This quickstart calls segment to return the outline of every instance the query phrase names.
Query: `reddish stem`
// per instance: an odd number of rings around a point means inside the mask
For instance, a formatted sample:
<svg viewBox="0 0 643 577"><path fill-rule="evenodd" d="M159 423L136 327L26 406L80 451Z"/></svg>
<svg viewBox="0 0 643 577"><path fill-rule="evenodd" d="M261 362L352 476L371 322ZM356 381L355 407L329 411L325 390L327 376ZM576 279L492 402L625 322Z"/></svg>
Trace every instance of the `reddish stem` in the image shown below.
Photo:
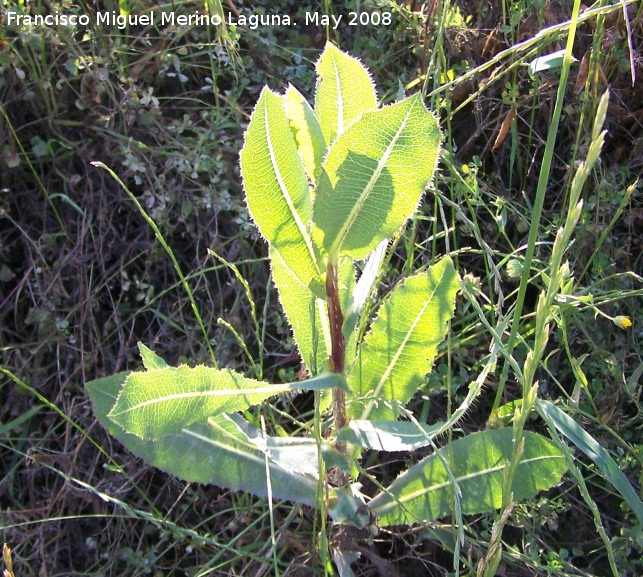
<svg viewBox="0 0 643 577"><path fill-rule="evenodd" d="M346 345L343 333L343 315L339 295L337 276L337 272L333 264L329 264L327 268L326 283L326 289L331 338L331 352L329 361L331 366L332 371L343 376L345 369L345 349ZM346 425L345 404L345 392L337 387L333 392L333 410L335 422L335 429L338 431Z"/></svg>

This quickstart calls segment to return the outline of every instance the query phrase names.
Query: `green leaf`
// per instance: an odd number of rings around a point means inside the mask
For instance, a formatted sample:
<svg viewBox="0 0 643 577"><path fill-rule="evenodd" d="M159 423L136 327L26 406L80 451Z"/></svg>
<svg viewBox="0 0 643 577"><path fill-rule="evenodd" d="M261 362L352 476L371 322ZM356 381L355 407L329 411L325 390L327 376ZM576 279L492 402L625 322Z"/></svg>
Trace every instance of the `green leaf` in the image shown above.
<svg viewBox="0 0 643 577"><path fill-rule="evenodd" d="M330 330L325 300L316 297L308 288L304 287L276 249L271 245L270 251L273 279L277 287L281 304L288 319L303 362L314 375L327 369L330 346ZM339 268L339 283L340 299L343 309L347 308L354 288L355 268L352 259L340 259ZM347 340L347 351L354 351L356 337L352 333Z"/></svg>
<svg viewBox="0 0 643 577"><path fill-rule="evenodd" d="M279 299L291 327L302 361L313 374L326 370L328 355L326 341L330 342L330 336L324 300L316 297L308 288L303 285L294 272L288 266L275 247L270 245L270 257L273 279L278 290Z"/></svg>
<svg viewBox="0 0 643 577"><path fill-rule="evenodd" d="M529 74L533 77L537 71L539 72L556 69L561 67L563 63L566 50L562 49L547 55L535 58L529 65ZM578 60L572 56L572 63Z"/></svg>
<svg viewBox="0 0 643 577"><path fill-rule="evenodd" d="M145 368L149 370L156 369L162 369L168 367L167 363L159 356L146 346L143 343L139 342L138 345L142 360Z"/></svg>
<svg viewBox="0 0 643 577"><path fill-rule="evenodd" d="M185 365L132 373L128 376L113 408L108 416L127 431L144 438L152 439L179 432L188 425L218 414L243 410L272 396L288 390L289 385L273 385L247 378L229 369L222 370L201 366L192 368Z"/></svg>
<svg viewBox="0 0 643 577"><path fill-rule="evenodd" d="M313 438L264 436L263 432L237 414L228 416L237 425L239 429L256 448L260 450L282 469L318 479L319 473L319 449L321 449L323 459L327 467L340 467L345 470L349 469L345 457L341 454L327 441L323 439L319 442Z"/></svg>
<svg viewBox="0 0 643 577"><path fill-rule="evenodd" d="M371 295L374 289L374 285L381 272L381 266L385 256L389 241L390 240L386 239L380 243L374 251L370 254L362 272L358 282L354 289L347 307L345 309L345 315L343 331L345 338L348 338L356 328L359 317L367 300Z"/></svg>
<svg viewBox="0 0 643 577"><path fill-rule="evenodd" d="M268 496L266 470L268 465L273 498L290 500L312 506L316 503L318 482L316 478L287 471L266 457L265 453L256 448L239 428L238 423L233 421L225 414L209 419L207 423L193 424L177 434L164 436L155 441L147 440L126 432L107 417L127 374L121 373L112 377L92 381L86 385L96 415L103 426L130 451L138 457L159 468L186 481L213 484L233 490L242 490L261 497Z"/></svg>
<svg viewBox="0 0 643 577"><path fill-rule="evenodd" d="M572 418L559 408L548 401L536 400L536 408L538 412L545 421L556 429L592 460L628 504L637 516L639 524L643 526L643 503L621 469L604 448Z"/></svg>
<svg viewBox="0 0 643 577"><path fill-rule="evenodd" d="M304 167L298 154L296 142L285 111L284 97L275 94L265 87L262 92L245 135L245 142L240 154L241 169L248 207L251 215L266 240L277 249L290 268L303 284L316 292L320 298L324 296L317 256L309 230L309 225L312 213L312 200Z"/></svg>
<svg viewBox="0 0 643 577"><path fill-rule="evenodd" d="M411 398L431 368L440 342L444 339L447 329L447 321L453 316L455 296L459 289L458 276L450 259L445 257L425 272L407 278L391 292L380 308L371 330L358 349L355 364L348 377L348 384L353 393L347 408L347 415L354 418L382 420L394 420L399 412L395 408L405 405Z"/></svg>
<svg viewBox="0 0 643 577"><path fill-rule="evenodd" d="M315 100L315 113L319 120L326 144L330 145L357 119L364 113L377 108L377 99L374 85L368 71L356 58L352 57L336 48L332 43L328 42L316 65L317 77Z"/></svg>
<svg viewBox="0 0 643 577"><path fill-rule="evenodd" d="M318 120L312 108L296 88L290 85L285 95L286 113L295 136L298 152L305 168L306 173L311 182L315 184L323 160L326 154L326 143Z"/></svg>
<svg viewBox="0 0 643 577"><path fill-rule="evenodd" d="M418 94L401 102L364 115L339 137L331 148L322 169L317 189L313 218L314 226L313 235L318 244L322 245L331 260L340 253L359 259L365 258L379 243L399 230L416 209L427 184L432 177L438 160L441 134L436 117L423 106L421 94Z"/></svg>
<svg viewBox="0 0 643 577"><path fill-rule="evenodd" d="M431 440L443 431L444 422L437 423L431 426L404 421L382 421L360 420L352 419L346 427L338 432L337 440L347 442L371 450L392 452L403 451L412 451L430 444Z"/></svg>
<svg viewBox="0 0 643 577"><path fill-rule="evenodd" d="M488 430L472 434L451 443L418 463L399 476L388 489L375 497L369 504L371 511L380 517L380 524L384 526L419 523L448 516L452 513L453 487L443 461L447 463L460 487L462 514L479 514L500 508L502 504L503 471L513 452L513 432L511 428ZM548 489L556 485L567 468L563 454L552 442L538 434L524 432L524 451L512 487L515 502L533 497L539 491Z"/></svg>
<svg viewBox="0 0 643 577"><path fill-rule="evenodd" d="M205 421L209 417L222 413L228 413L243 410L279 393L295 389L311 389L318 390L337 387L346 387L341 376L330 373L323 374L314 379L290 384L274 385L247 378L229 369L220 370L203 366L193 367L181 366L130 373L126 380L113 408L108 416L126 430L141 437L153 439L169 434L175 434L193 423Z"/></svg>
<svg viewBox="0 0 643 577"><path fill-rule="evenodd" d="M361 492L361 483L355 482L339 487L330 487L331 491L327 500L327 505L330 516L337 524L341 524L352 525L363 530L371 521L370 515L365 502L364 496Z"/></svg>

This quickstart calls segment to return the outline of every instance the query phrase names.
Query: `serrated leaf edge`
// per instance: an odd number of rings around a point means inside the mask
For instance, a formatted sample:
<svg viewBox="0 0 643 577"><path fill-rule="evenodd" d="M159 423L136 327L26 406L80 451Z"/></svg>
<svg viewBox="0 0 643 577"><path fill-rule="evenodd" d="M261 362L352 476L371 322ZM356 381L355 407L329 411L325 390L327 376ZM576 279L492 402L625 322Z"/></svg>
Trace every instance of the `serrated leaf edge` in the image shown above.
<svg viewBox="0 0 643 577"><path fill-rule="evenodd" d="M334 142L351 126L360 119L362 115L357 116L344 127L344 110L338 63L337 58L338 53L346 56L360 65L366 74L373 90L376 104L376 108L363 111L365 112L372 112L378 109L377 104L378 99L377 94L377 88L373 80L370 70L362 63L360 59L341 50L331 42L327 42L325 47L316 64L317 80L317 87L323 78L319 71L319 65L326 52L330 56L335 72L334 76L338 101L338 108L337 131L333 138L327 143L327 156ZM316 108L314 113L318 114ZM315 99L315 108L317 103Z"/></svg>
<svg viewBox="0 0 643 577"><path fill-rule="evenodd" d="M273 140L268 119L267 102L267 98L263 103L262 117L266 134L266 138L272 167L280 189L285 200L288 208L306 247L318 277L322 277L312 237L307 226L303 223L297 210L294 205L292 197L285 184L275 156ZM285 118L290 126L290 121L286 115L285 106L285 97L271 90L266 86L263 90L279 98L281 102ZM258 222L254 216L251 208L248 202L248 195L245 193L244 197L247 209L254 222ZM266 238L258 225L257 228L266 242L270 243L270 239ZM242 149L246 147L247 129L244 135L244 145ZM241 165L240 169L243 179L243 170ZM304 174L306 173L305 168L302 163ZM297 156L301 163L301 158L298 154ZM252 115L257 112L256 108Z"/></svg>
<svg viewBox="0 0 643 577"><path fill-rule="evenodd" d="M239 378L246 380L252 380L230 369L216 369L202 365L195 367L190 367L187 365L180 365L177 367L168 367L164 368L147 370L142 372L132 372L128 374L118 395L114 406L107 416L109 418L118 424L117 418L121 416L148 406L166 402L178 399L187 399L196 397L211 396L209 397L224 396L230 397L237 396L244 396L250 394L255 394L272 393L276 395L280 393L285 392L292 388L290 385L282 384L273 384L257 381L261 386L255 388L235 389L223 389L177 393L153 398L129 407L126 409L115 412L115 409L119 402L126 386L132 377L143 373L147 373L175 371L184 367L190 369L203 368L222 373L227 373L232 379Z"/></svg>
<svg viewBox="0 0 643 577"><path fill-rule="evenodd" d="M447 272L449 263L453 266L450 257L444 257L433 266L435 266L445 262L444 270L436 282L430 296L425 301L423 305L394 355L386 370L375 388L370 395L375 399L370 400L361 417L361 420L367 420L374 401L381 393L382 389L391 373L394 369L401 354L413 331L420 321L422 316L432 301L436 292L440 286L444 277ZM403 280L400 289L403 288L404 284L410 279L418 276L423 275L429 278L430 270L407 278ZM394 289L380 307L376 317L376 321L379 317L380 311L385 307L389 299L392 298L396 289ZM364 339L362 344L366 345L373 330L373 325L371 329Z"/></svg>

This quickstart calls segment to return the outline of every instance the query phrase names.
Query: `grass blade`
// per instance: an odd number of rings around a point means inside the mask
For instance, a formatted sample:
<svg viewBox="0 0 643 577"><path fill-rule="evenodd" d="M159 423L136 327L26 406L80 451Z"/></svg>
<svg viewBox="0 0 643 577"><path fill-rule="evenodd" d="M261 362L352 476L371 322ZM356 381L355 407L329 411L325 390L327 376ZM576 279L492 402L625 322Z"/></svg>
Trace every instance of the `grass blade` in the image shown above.
<svg viewBox="0 0 643 577"><path fill-rule="evenodd" d="M606 478L620 494L636 514L639 524L643 527L643 504L632 486L620 468L604 448L572 418L550 401L538 400L536 404L537 411L546 422L555 428L595 463L598 468L603 472Z"/></svg>

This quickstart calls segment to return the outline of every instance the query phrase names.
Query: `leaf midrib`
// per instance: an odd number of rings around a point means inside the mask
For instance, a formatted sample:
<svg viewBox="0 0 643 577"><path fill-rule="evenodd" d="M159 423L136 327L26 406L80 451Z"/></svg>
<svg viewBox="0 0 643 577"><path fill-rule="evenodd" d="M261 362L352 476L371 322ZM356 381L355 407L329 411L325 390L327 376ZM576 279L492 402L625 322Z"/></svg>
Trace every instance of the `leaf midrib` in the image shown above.
<svg viewBox="0 0 643 577"><path fill-rule="evenodd" d="M378 162L377 167L348 216L345 222L342 226L328 252L331 258L335 256L340 248L344 243L347 236L356 219L373 189L391 155L393 148L399 139L402 132L406 127L410 116L415 107L413 103L407 112L399 128L389 144L384 154Z"/></svg>
<svg viewBox="0 0 643 577"><path fill-rule="evenodd" d="M388 503L380 507L375 507L374 510L378 515L382 515L392 508L436 491L452 485L451 479L446 481L429 486L404 496L395 497L395 500ZM460 483L485 475L489 475L504 470L508 463L499 465L458 477L455 480ZM562 459L562 456L552 455L541 455L539 456L521 460L519 466L525 464L527 465L541 461L552 459Z"/></svg>
<svg viewBox="0 0 643 577"><path fill-rule="evenodd" d="M266 457L259 457L251 453L245 452L234 447L202 435L190 429L183 429L182 433L195 438L207 444L212 445L246 459L262 465L266 465ZM317 482L304 475L297 473L298 479L310 484L312 488L317 488ZM269 458L267 458L269 468L280 472L289 473ZM236 443L245 444L242 440L231 435L220 427L216 427L221 433L230 438ZM260 450L253 446L247 448L261 452Z"/></svg>
<svg viewBox="0 0 643 577"><path fill-rule="evenodd" d="M316 272L319 277L320 273L311 238L309 235L306 227L302 221L291 196L285 183L277 162L268 118L267 99L265 99L263 114L267 146L273 168L279 187L286 202L288 208L294 220L310 256Z"/></svg>
<svg viewBox="0 0 643 577"><path fill-rule="evenodd" d="M365 409L361 419L366 420L374 406L375 400L380 394L382 389L398 361L404 348L405 348L426 310L431 303L447 271L447 267L445 267L435 285L430 295L426 300L424 305L415 319L395 353L391 361L384 372L374 391L373 398L369 403ZM430 276L426 276L430 279Z"/></svg>
<svg viewBox="0 0 643 577"><path fill-rule="evenodd" d="M256 394L272 393L276 394L287 391L291 387L286 387L278 385L268 385L270 386L259 387L248 389L225 389L201 391L195 391L165 395L161 397L157 397L138 403L118 412L111 412L108 416L112 418L121 416L133 411L140 410L148 406L178 400L185 400L196 397L207 397L228 396L232 397L241 395L246 396Z"/></svg>

